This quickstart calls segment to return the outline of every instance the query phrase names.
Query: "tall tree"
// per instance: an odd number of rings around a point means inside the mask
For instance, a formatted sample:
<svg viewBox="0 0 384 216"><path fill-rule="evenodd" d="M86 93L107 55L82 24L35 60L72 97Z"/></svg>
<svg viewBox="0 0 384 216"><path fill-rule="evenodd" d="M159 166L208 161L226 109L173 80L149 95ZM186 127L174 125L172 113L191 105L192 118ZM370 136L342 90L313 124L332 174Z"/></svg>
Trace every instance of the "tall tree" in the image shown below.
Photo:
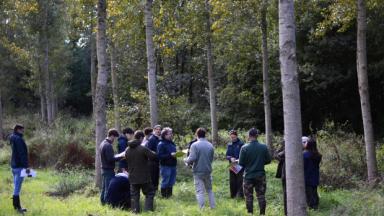
<svg viewBox="0 0 384 216"><path fill-rule="evenodd" d="M303 166L302 146L301 141L302 131L301 114L300 95L297 68L296 51L295 21L294 10L294 0L279 0L279 34L280 64L283 99L284 121L284 134L286 158L286 172L287 194L288 216L300 216L307 215L306 206Z"/></svg>
<svg viewBox="0 0 384 216"><path fill-rule="evenodd" d="M209 89L210 101L211 125L212 131L212 141L214 145L218 145L218 129L216 109L216 93L215 78L213 68L212 44L212 32L211 27L212 23L211 18L210 12L211 14L211 7L209 1L210 0L205 0L206 32L206 47L208 78Z"/></svg>
<svg viewBox="0 0 384 216"><path fill-rule="evenodd" d="M153 126L158 123L158 109L157 100L156 77L156 67L155 52L153 40L153 25L152 8L153 0L146 0L145 8L144 13L145 20L146 42L147 60L148 82L148 88L150 103L150 111L151 125Z"/></svg>
<svg viewBox="0 0 384 216"><path fill-rule="evenodd" d="M357 69L358 83L360 98L361 108L363 121L364 133L364 138L366 149L367 166L368 174L368 181L371 182L375 180L378 176L376 155L375 151L375 147L374 134L372 122L370 102L369 89L369 85L367 71L367 62L366 39L367 24L366 19L366 9L365 0L357 0L357 65Z"/></svg>
<svg viewBox="0 0 384 216"><path fill-rule="evenodd" d="M110 52L111 70L112 90L113 95L114 109L114 119L115 127L120 133L121 131L120 116L119 107L120 107L118 91L118 81L116 67L116 52L114 43L111 40L110 45Z"/></svg>
<svg viewBox="0 0 384 216"><path fill-rule="evenodd" d="M267 30L267 21L266 17L268 5L268 0L262 0L261 11L261 21L262 43L262 51L263 59L262 57L263 79L263 86L264 104L265 126L266 139L266 143L270 150L271 151L273 151L272 138L271 112L270 93L269 69L268 51Z"/></svg>
<svg viewBox="0 0 384 216"><path fill-rule="evenodd" d="M107 45L106 34L106 20L107 14L106 10L107 6L107 0L98 0L97 9L97 32L96 43L97 49L98 71L97 81L96 85L95 104L96 135L96 155L95 159L96 177L95 182L97 187L101 187L101 161L99 149L101 143L105 137L107 131L106 128L106 98L108 76L107 65L107 56L106 49Z"/></svg>

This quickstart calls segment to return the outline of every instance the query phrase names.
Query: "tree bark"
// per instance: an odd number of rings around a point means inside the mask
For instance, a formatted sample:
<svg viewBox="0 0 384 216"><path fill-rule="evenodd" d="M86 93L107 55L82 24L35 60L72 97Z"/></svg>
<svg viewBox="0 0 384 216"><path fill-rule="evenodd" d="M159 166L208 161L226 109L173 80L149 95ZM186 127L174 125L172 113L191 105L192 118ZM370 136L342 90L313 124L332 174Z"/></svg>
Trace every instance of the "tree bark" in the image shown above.
<svg viewBox="0 0 384 216"><path fill-rule="evenodd" d="M99 149L101 143L106 135L106 98L108 75L107 67L106 38L106 10L107 4L106 0L99 0L97 7L97 36L96 40L97 46L98 72L96 88L95 101L95 109L96 131L96 154L95 161L96 177L95 182L96 186L101 187L101 161Z"/></svg>
<svg viewBox="0 0 384 216"><path fill-rule="evenodd" d="M284 134L286 158L286 172L287 194L288 216L302 216L307 215L307 210L305 188L304 180L302 146L301 141L302 131L301 114L300 95L296 59L296 50L295 27L294 4L294 0L279 0L279 37L280 59L281 76L283 99L284 121Z"/></svg>
<svg viewBox="0 0 384 216"><path fill-rule="evenodd" d="M49 69L49 48L48 27L48 14L49 6L45 5L44 11L44 15L43 32L42 31L43 37L43 54L44 58L42 67L43 71L43 75L45 82L45 86L44 84L45 90L46 109L47 113L47 122L49 126L53 123L52 106L52 91L51 87L52 85L51 81L51 77Z"/></svg>
<svg viewBox="0 0 384 216"><path fill-rule="evenodd" d="M216 93L213 67L212 44L211 20L210 11L210 7L209 0L205 0L206 16L206 32L207 36L206 40L207 58L208 81L209 86L210 102L211 125L212 131L212 143L215 145L219 144L218 143L218 130L216 110Z"/></svg>
<svg viewBox="0 0 384 216"><path fill-rule="evenodd" d="M91 31L90 35L91 57L91 65L90 69L91 83L92 104L93 111L93 115L94 117L95 109L95 95L96 89L97 71L97 67L96 50L95 37L93 33L92 33L94 25L93 26L92 18L91 21Z"/></svg>
<svg viewBox="0 0 384 216"><path fill-rule="evenodd" d="M363 122L364 132L364 138L366 149L367 164L368 176L368 181L373 182L378 176L376 156L375 147L374 134L372 122L370 103L369 88L368 76L367 71L367 62L366 39L366 31L367 27L366 20L366 11L365 0L357 0L357 69L358 83L360 98Z"/></svg>
<svg viewBox="0 0 384 216"><path fill-rule="evenodd" d="M151 123L152 127L158 124L158 109L157 100L156 77L156 68L155 53L153 41L153 27L152 6L153 0L146 0L144 15L145 15L146 37L147 64L148 78L148 88L150 103L150 113Z"/></svg>
<svg viewBox="0 0 384 216"><path fill-rule="evenodd" d="M120 107L118 91L118 80L116 72L116 58L115 47L113 43L114 42L111 42L110 46L111 70L112 88L114 107L114 117L115 127L120 133L121 131L120 116L119 107Z"/></svg>
<svg viewBox="0 0 384 216"><path fill-rule="evenodd" d="M266 16L268 4L268 0L264 0L262 1L261 12L261 20L262 42L262 48L263 60L262 64L263 72L263 90L264 100L265 122L266 143L272 153L274 150L272 143L272 135L271 112L270 97L269 70L268 50L267 37L267 23Z"/></svg>

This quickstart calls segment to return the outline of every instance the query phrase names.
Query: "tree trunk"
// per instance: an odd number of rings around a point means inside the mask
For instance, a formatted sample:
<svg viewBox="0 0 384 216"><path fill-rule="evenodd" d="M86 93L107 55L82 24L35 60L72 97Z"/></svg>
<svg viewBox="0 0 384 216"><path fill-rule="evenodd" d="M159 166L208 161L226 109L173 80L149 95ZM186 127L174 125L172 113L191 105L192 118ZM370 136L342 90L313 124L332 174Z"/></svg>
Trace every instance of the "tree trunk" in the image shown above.
<svg viewBox="0 0 384 216"><path fill-rule="evenodd" d="M118 92L118 80L116 72L116 58L115 47L113 43L114 42L111 42L110 46L111 70L112 88L114 107L114 117L115 127L120 133L121 131L120 117L119 108L120 106Z"/></svg>
<svg viewBox="0 0 384 216"><path fill-rule="evenodd" d="M95 101L95 109L96 131L96 155L95 159L96 177L95 182L97 187L101 187L101 161L99 149L101 143L106 135L106 98L108 75L107 67L106 38L106 10L107 4L106 0L99 0L97 7L97 16L98 20L97 25L97 36L96 40L97 46L98 73L96 86Z"/></svg>
<svg viewBox="0 0 384 216"><path fill-rule="evenodd" d="M0 89L0 139L3 140L5 138L3 128L3 114L2 99L2 93Z"/></svg>
<svg viewBox="0 0 384 216"><path fill-rule="evenodd" d="M150 103L150 111L151 125L154 126L158 123L158 111L157 98L156 93L157 95L156 82L156 67L155 54L153 40L153 25L152 8L152 4L153 0L147 0L145 5L145 9L144 13L145 17L146 33L146 41L147 59L148 81L148 87Z"/></svg>
<svg viewBox="0 0 384 216"><path fill-rule="evenodd" d="M47 118L47 122L49 126L53 123L52 103L52 97L51 84L51 80L49 68L49 50L48 39L47 35L45 35L45 39L44 56L44 60L43 67L45 83L45 96L46 102Z"/></svg>
<svg viewBox="0 0 384 216"><path fill-rule="evenodd" d="M91 32L90 36L91 54L91 65L90 69L91 83L92 104L93 111L93 115L94 117L95 109L95 95L96 89L97 71L97 67L96 50L95 37L93 33L92 34L93 28L93 23L91 19Z"/></svg>
<svg viewBox="0 0 384 216"><path fill-rule="evenodd" d="M272 153L274 150L272 143L272 135L271 112L270 98L269 75L269 64L268 55L267 32L267 23L266 16L268 4L268 0L263 0L261 10L261 20L262 42L262 48L263 60L262 64L263 70L263 90L264 100L265 122L266 143L269 148Z"/></svg>
<svg viewBox="0 0 384 216"><path fill-rule="evenodd" d="M294 0L279 0L279 37L280 59L281 76L283 99L284 121L284 132L286 159L286 172L287 194L288 216L300 216L307 215L307 210L304 180L302 147L301 140L302 133L301 114L300 95L296 59L295 19L294 14Z"/></svg>
<svg viewBox="0 0 384 216"><path fill-rule="evenodd" d="M219 144L218 143L218 129L216 111L216 93L214 75L213 66L212 47L211 22L210 11L210 7L209 0L205 0L206 16L206 31L207 37L206 41L207 57L208 83L209 82L210 104L211 123L212 131L212 143L215 145Z"/></svg>
<svg viewBox="0 0 384 216"><path fill-rule="evenodd" d="M40 106L41 118L44 123L48 122L47 121L47 115L45 94L44 87L43 71L41 69L40 62L38 59L39 69L39 88Z"/></svg>
<svg viewBox="0 0 384 216"><path fill-rule="evenodd" d="M357 0L357 66L357 70L358 82L360 98L362 114L364 131L364 138L366 149L367 164L368 176L368 181L373 182L378 176L375 148L374 134L372 122L370 103L369 88L368 78L367 71L366 36L366 31L367 27L366 20L366 11L365 0Z"/></svg>

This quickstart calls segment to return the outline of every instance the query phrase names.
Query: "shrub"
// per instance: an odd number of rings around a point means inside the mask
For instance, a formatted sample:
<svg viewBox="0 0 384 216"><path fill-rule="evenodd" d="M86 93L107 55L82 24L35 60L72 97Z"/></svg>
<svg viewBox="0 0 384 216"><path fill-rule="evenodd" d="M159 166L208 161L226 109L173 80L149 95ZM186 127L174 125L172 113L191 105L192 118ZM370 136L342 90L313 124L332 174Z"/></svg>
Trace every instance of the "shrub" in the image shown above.
<svg viewBox="0 0 384 216"><path fill-rule="evenodd" d="M11 159L11 150L10 146L3 146L0 151L0 163L1 165L5 164L9 164Z"/></svg>
<svg viewBox="0 0 384 216"><path fill-rule="evenodd" d="M92 177L89 172L79 169L70 169L72 170L67 169L57 173L58 176L59 174L59 179L57 183L53 186L53 190L50 192L48 192L49 195L54 196L60 196L65 197L78 190L86 188L87 185L91 182L92 182Z"/></svg>

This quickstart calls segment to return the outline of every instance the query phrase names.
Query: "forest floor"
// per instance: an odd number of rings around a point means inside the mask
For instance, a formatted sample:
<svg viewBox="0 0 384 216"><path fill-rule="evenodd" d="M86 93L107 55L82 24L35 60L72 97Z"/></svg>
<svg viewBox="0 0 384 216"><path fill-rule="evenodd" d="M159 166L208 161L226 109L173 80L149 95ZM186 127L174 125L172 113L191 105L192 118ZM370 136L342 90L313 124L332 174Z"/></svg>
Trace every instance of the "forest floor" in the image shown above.
<svg viewBox="0 0 384 216"><path fill-rule="evenodd" d="M102 206L99 201L99 195L97 190L93 186L91 171L77 171L71 175L63 175L51 169L37 169L38 177L31 179L26 179L23 185L21 197L22 205L29 210L26 215L43 216L107 216L132 215L132 213L118 209L113 209L107 206ZM229 198L229 180L226 161L215 161L214 166L213 179L215 196L217 203L217 208L213 210L207 209L199 210L195 199L193 181L189 170L180 164L178 173L179 175L174 190L174 196L170 199L163 199L158 196L155 197L156 208L154 213L143 213L143 215L223 215L246 215L245 202L242 200L234 200ZM382 186L374 189L363 188L357 189L346 189L330 190L323 187L319 188L320 204L318 211L310 211L309 214L314 216L323 215L384 215L384 189ZM267 191L266 195L267 203L267 215L283 215L283 199L280 179L275 179L276 162L266 166L267 176ZM0 165L0 215L4 216L17 215L13 209L11 196L12 192L12 178L9 166ZM71 188L65 182L75 182L67 180L79 178L85 174L88 178L85 186L65 197L55 196L50 195L50 192L57 190L57 188L64 187ZM258 213L258 207L256 199L254 203L255 212ZM141 200L143 203L143 196Z"/></svg>

